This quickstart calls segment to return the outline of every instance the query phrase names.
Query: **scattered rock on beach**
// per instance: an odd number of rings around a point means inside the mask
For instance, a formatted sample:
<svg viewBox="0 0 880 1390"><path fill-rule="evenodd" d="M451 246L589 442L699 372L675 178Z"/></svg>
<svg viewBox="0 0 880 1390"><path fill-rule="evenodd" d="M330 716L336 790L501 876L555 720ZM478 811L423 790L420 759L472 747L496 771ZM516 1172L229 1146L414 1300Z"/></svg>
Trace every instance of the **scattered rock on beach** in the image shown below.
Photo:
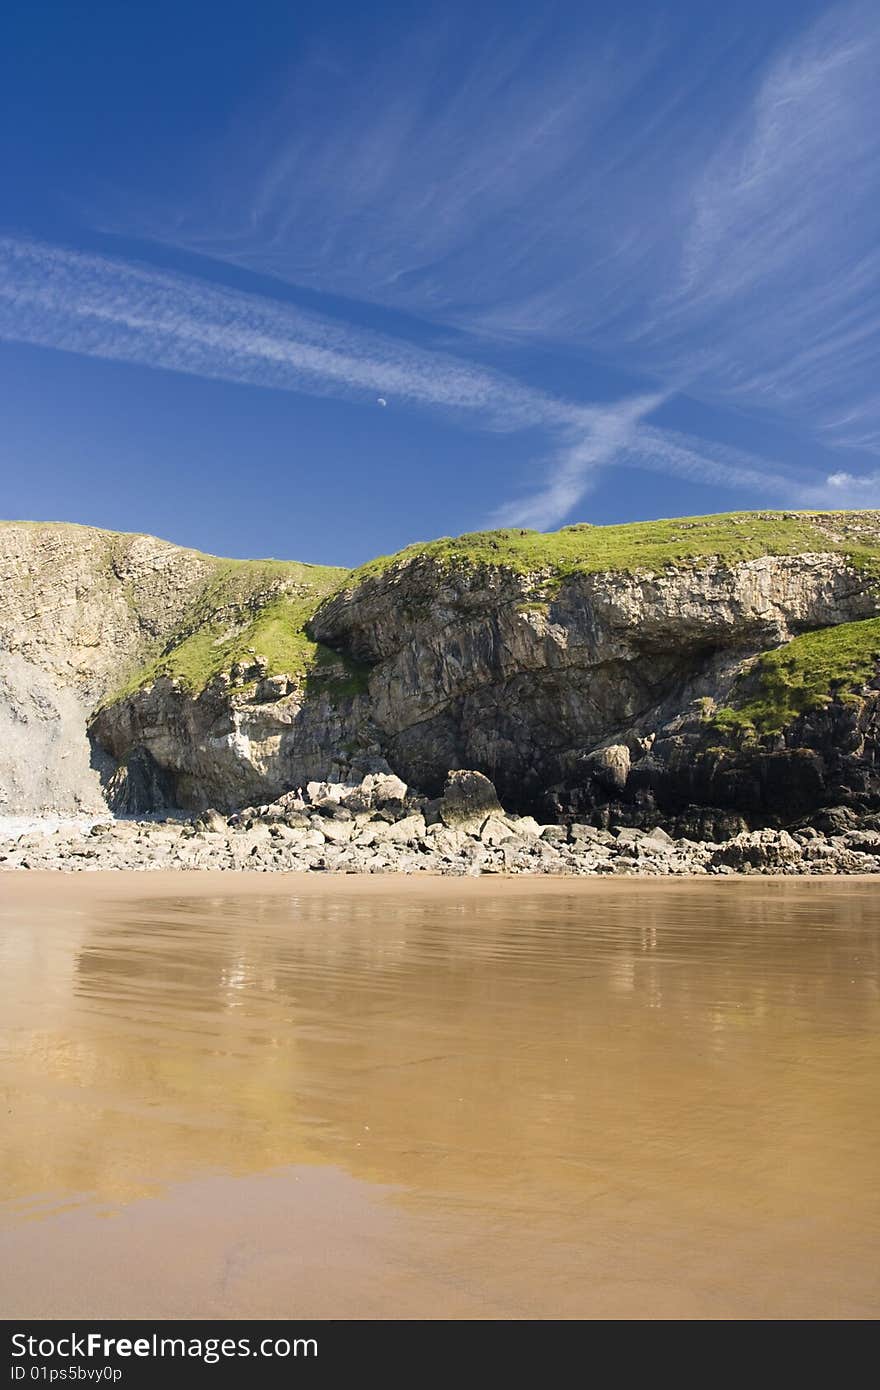
<svg viewBox="0 0 880 1390"><path fill-rule="evenodd" d="M211 809L190 820L90 822L31 828L26 833L0 832L0 869L91 871L102 869L145 870L216 869L253 872L424 873L451 875L637 875L643 877L735 874L820 875L880 873L880 830L834 811L818 824L832 827L831 834L811 823L792 833L783 829L743 830L720 843L675 837L658 825L650 830L622 825L609 830L581 822L550 826L504 812L491 781L475 771L452 772L443 796L433 801L419 797L399 779L385 774L369 774L360 785L316 783L285 795L273 804L242 809L228 818Z"/></svg>

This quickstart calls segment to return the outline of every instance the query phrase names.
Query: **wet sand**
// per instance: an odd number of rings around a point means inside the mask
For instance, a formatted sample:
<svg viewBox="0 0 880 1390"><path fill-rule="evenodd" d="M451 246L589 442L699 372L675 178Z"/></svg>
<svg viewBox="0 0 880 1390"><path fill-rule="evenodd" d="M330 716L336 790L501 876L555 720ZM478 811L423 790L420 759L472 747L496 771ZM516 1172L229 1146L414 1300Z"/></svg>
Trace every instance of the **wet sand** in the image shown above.
<svg viewBox="0 0 880 1390"><path fill-rule="evenodd" d="M0 1083L5 1138L0 1153L0 1305L7 1316L282 1317L873 1317L880 1313L880 1113L880 938L876 880L458 880L161 874L5 875L0 886Z"/></svg>

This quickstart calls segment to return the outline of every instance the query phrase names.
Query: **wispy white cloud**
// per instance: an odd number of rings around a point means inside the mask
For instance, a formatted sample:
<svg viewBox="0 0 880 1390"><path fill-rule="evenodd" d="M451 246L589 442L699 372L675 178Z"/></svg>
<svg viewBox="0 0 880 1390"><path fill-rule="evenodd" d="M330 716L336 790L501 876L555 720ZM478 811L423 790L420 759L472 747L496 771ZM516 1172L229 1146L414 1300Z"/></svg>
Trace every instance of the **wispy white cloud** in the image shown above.
<svg viewBox="0 0 880 1390"><path fill-rule="evenodd" d="M721 122L722 133L708 151L691 127L705 115L705 106L677 112L677 124L666 123L649 145L666 185L659 199L654 181L629 185L628 224L619 218L614 185L607 192L602 228L616 239L616 253L603 263L584 261L577 276L568 273L512 303L487 306L480 316L482 329L526 338L543 334L589 345L614 360L667 381L672 376L697 398L742 406L796 421L827 446L880 453L880 251L880 9L861 0L831 7L803 31L778 44L774 57L742 75L743 102ZM632 137L636 168L648 138L643 129Z"/></svg>
<svg viewBox="0 0 880 1390"><path fill-rule="evenodd" d="M271 389L360 400L382 400L450 413L492 431L539 430L550 443L561 472L536 511L544 525L561 519L584 491L582 476L588 464L608 461L627 436L631 420L653 409L658 398L627 400L599 408L572 403L532 389L506 376L447 353L426 350L261 296L241 293L206 281L100 256L91 256L35 242L7 238L0 240L0 337L82 354Z"/></svg>
<svg viewBox="0 0 880 1390"><path fill-rule="evenodd" d="M518 341L544 339L585 346L643 378L686 385L691 395L794 419L827 446L880 453L880 87L880 11L872 0L853 0L824 8L806 7L804 26L769 7L753 44L748 26L689 28L687 72L673 60L682 40L665 12L651 32L630 32L582 18L563 30L538 21L503 36L469 20L466 45L452 24L390 40L368 64L335 50L302 63L270 110L250 113L217 156L217 177L198 184L190 205L152 223L157 238L297 282L399 307L482 334ZM592 434L558 456L557 496L573 495L572 475L595 466L603 446Z"/></svg>
<svg viewBox="0 0 880 1390"><path fill-rule="evenodd" d="M670 430L661 430L643 423L635 433L625 456L619 460L620 465L658 472L706 486L716 486L731 490L743 490L775 500L778 505L801 506L803 482L780 464L746 451Z"/></svg>
<svg viewBox="0 0 880 1390"><path fill-rule="evenodd" d="M473 414L484 427L503 430L568 423L578 410L504 376L445 353L424 351L392 337L380 335L261 296L241 293L198 278L171 274L111 258L86 255L39 243L8 238L0 240L0 337L49 346L96 357L134 362L200 376L277 389L369 399L378 393L397 402Z"/></svg>
<svg viewBox="0 0 880 1390"><path fill-rule="evenodd" d="M498 523L547 527L564 520L585 496L602 466L643 467L794 498L797 481L762 461L647 425L647 420L667 398L665 391L634 395L601 404L576 403L531 388L510 377L449 353L430 351L259 295L242 293L196 277L170 274L146 266L8 237L0 241L0 337L90 356L271 389L332 396L355 401L377 399L446 413L489 431L530 431L543 441L534 471L539 480L538 488L501 509L495 518Z"/></svg>
<svg viewBox="0 0 880 1390"><path fill-rule="evenodd" d="M540 488L528 496L507 502L495 512L493 520L498 526L516 525L545 529L565 518L593 487L599 468L610 463L620 464L637 439L639 422L659 407L666 398L663 394L632 397L611 406L581 410L577 425L566 426L563 439L545 464L545 480Z"/></svg>
<svg viewBox="0 0 880 1390"><path fill-rule="evenodd" d="M880 14L875 5L859 3L831 7L807 32L788 44L766 70L747 109L693 183L688 229L682 243L680 279L672 292L658 298L640 336L650 351L671 350L673 359L694 361L694 375L708 390L804 417L834 443L865 449L880 449L880 398L874 386L880 357L880 190Z"/></svg>
<svg viewBox="0 0 880 1390"><path fill-rule="evenodd" d="M541 490L522 499L510 501L497 510L492 520L499 525L524 525L544 529L566 518L593 488L603 467L657 473L704 486L743 491L768 498L768 505L798 507L847 506L829 478L807 483L779 464L739 449L647 424L647 417L667 399L659 395L630 398L605 411L595 410L578 437L560 445L546 465L547 481ZM865 505L866 491L855 505Z"/></svg>
<svg viewBox="0 0 880 1390"><path fill-rule="evenodd" d="M537 290L547 281L547 254L567 275L579 270L589 201L625 152L617 141L584 178L584 155L605 141L607 128L656 62L658 41L643 25L637 46L629 34L584 33L582 24L568 24L560 34L536 11L530 23L495 25L470 9L463 29L444 16L409 33L389 32L366 65L358 51L310 52L292 69L274 101L242 115L189 204L163 213L138 209L138 218L161 239L303 284L443 315L465 313Z"/></svg>

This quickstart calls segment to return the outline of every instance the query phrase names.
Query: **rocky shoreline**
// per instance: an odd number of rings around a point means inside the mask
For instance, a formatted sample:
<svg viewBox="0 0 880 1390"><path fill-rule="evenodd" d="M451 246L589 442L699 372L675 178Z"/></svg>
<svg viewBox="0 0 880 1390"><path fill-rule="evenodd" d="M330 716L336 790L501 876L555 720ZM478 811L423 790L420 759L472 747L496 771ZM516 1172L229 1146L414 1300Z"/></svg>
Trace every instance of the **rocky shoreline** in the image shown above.
<svg viewBox="0 0 880 1390"><path fill-rule="evenodd" d="M646 829L623 826L606 829L582 822L547 825L505 812L490 781L477 772L452 772L443 795L432 800L416 795L394 774L371 773L358 785L313 783L268 805L246 808L226 817L213 810L189 819L99 821L93 824L63 824L0 838L0 870L226 870L268 872L331 872L351 874L520 875L631 875L649 877L746 874L783 875L857 875L880 873L880 816L857 817L849 806L827 808L808 825L743 831L721 842L672 837L661 825Z"/></svg>

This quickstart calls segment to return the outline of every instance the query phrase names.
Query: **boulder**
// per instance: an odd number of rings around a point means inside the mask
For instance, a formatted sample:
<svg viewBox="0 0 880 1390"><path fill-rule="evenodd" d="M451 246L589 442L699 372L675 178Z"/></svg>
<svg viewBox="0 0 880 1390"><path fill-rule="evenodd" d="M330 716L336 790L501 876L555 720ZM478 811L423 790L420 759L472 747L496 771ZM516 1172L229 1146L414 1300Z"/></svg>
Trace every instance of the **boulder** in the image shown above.
<svg viewBox="0 0 880 1390"><path fill-rule="evenodd" d="M306 799L312 806L327 804L340 804L347 795L355 789L352 785L343 783L308 781L306 788Z"/></svg>
<svg viewBox="0 0 880 1390"><path fill-rule="evenodd" d="M844 805L824 808L811 818L812 825L820 832L827 835L838 835L856 827L858 823L858 817L853 809Z"/></svg>
<svg viewBox="0 0 880 1390"><path fill-rule="evenodd" d="M567 842L568 836L567 830L564 826L554 825L547 825L541 828L540 840L548 844L563 844Z"/></svg>
<svg viewBox="0 0 880 1390"><path fill-rule="evenodd" d="M612 744L594 751L585 758L585 770L607 791L613 793L622 791L626 785L631 766L631 756L629 748L622 744Z"/></svg>
<svg viewBox="0 0 880 1390"><path fill-rule="evenodd" d="M799 864L802 858L802 848L787 831L766 829L741 833L712 852L710 862L714 865L724 865L741 870L746 868L765 869L783 868Z"/></svg>
<svg viewBox="0 0 880 1390"><path fill-rule="evenodd" d="M480 830L480 838L483 843L492 846L496 846L514 837L514 833L506 821L496 816L488 816Z"/></svg>
<svg viewBox="0 0 880 1390"><path fill-rule="evenodd" d="M489 815L503 818L504 812L493 783L481 773L468 770L450 772L438 809L440 819L449 828L477 835Z"/></svg>
<svg viewBox="0 0 880 1390"><path fill-rule="evenodd" d="M623 846L628 846L636 844L646 838L646 832L640 829L633 827L624 826L619 828L615 831L617 843Z"/></svg>
<svg viewBox="0 0 880 1390"><path fill-rule="evenodd" d="M427 828L426 835L426 842L434 852L447 860L456 859L475 843L466 833L448 829L441 822Z"/></svg>
<svg viewBox="0 0 880 1390"><path fill-rule="evenodd" d="M410 844L425 836L426 828L424 817L420 814L414 814L392 823L381 821L371 823L370 828L374 833L374 841L383 844Z"/></svg>
<svg viewBox="0 0 880 1390"><path fill-rule="evenodd" d="M510 828L516 835L529 839L535 839L540 837L543 828L533 816L512 816L508 815L505 819Z"/></svg>
<svg viewBox="0 0 880 1390"><path fill-rule="evenodd" d="M352 837L352 833L355 828L355 822L350 819L346 820L334 818L323 821L321 825L321 832L328 843L341 845L348 844Z"/></svg>
<svg viewBox="0 0 880 1390"><path fill-rule="evenodd" d="M307 829L294 829L289 832L289 842L292 848L298 851L315 850L323 847L326 842L325 836L323 832L313 828Z"/></svg>
<svg viewBox="0 0 880 1390"><path fill-rule="evenodd" d="M656 826L646 832L647 837L652 840L665 844L674 844L673 837L668 834L661 826Z"/></svg>
<svg viewBox="0 0 880 1390"><path fill-rule="evenodd" d="M375 809L396 808L404 806L408 792L408 786L402 779L391 773L370 773L365 776L360 784L348 790L341 799L342 805L354 813Z"/></svg>
<svg viewBox="0 0 880 1390"><path fill-rule="evenodd" d="M876 830L855 830L844 833L843 839L847 849L871 855L880 855L880 833Z"/></svg>
<svg viewBox="0 0 880 1390"><path fill-rule="evenodd" d="M601 841L611 839L609 832L589 824L574 821L569 827L571 839L576 842L581 841Z"/></svg>

